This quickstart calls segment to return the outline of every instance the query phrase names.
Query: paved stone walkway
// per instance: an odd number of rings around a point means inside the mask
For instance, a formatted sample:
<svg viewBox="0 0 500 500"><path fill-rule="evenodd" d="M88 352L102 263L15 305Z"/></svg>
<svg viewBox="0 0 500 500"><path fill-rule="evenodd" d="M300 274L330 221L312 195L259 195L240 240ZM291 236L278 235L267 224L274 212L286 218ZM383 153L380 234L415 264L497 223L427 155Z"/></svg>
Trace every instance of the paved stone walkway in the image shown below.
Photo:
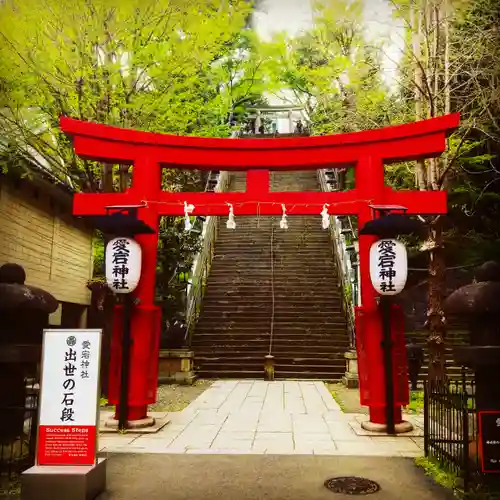
<svg viewBox="0 0 500 500"><path fill-rule="evenodd" d="M367 416L343 413L322 382L310 381L284 381L268 382L257 380L216 381L215 383L181 412L169 414L171 422L155 434L125 434L101 435L98 446L101 452L216 454L302 454L412 457L422 455L422 421L417 417L406 416L414 424L416 431L407 436L381 436L361 430L360 421Z"/></svg>

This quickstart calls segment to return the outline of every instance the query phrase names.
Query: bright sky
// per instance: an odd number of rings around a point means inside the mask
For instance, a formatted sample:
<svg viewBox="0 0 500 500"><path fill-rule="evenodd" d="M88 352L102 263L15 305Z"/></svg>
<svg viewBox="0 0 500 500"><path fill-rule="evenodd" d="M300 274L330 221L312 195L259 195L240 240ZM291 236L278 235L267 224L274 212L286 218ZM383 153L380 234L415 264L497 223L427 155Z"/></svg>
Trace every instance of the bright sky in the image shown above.
<svg viewBox="0 0 500 500"><path fill-rule="evenodd" d="M393 87L397 65L403 49L403 34L401 24L393 20L389 0L365 0L365 8L364 17L367 29L368 38L375 42L385 41L384 51L385 55L383 62L385 81ZM311 26L313 19L311 0L262 0L258 10L254 17L254 26L262 38L269 39L274 32L287 31L290 35L294 35Z"/></svg>

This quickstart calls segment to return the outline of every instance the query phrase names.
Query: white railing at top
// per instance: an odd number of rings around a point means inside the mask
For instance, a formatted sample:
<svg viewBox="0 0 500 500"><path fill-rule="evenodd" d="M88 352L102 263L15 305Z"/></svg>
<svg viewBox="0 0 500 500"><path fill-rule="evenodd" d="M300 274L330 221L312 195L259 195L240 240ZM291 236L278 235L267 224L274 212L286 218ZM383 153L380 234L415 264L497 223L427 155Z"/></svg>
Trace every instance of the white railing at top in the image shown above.
<svg viewBox="0 0 500 500"><path fill-rule="evenodd" d="M340 217L333 215L330 218L330 234L333 245L339 276L339 285L342 289L342 293L344 304L344 308L347 318L351 342L351 346L355 346L355 337L354 310L355 306L360 305L359 270L359 264L353 265L351 257L343 230L344 229ZM351 234L356 262L359 262L358 248L358 242L355 240L356 236L351 219L347 217L348 229ZM327 181L325 170L318 170L318 180L323 191L332 191L331 185ZM334 171L335 180L338 187L338 179L336 171Z"/></svg>
<svg viewBox="0 0 500 500"><path fill-rule="evenodd" d="M194 260L191 273L191 278L187 287L186 310L186 321L189 343L190 346L194 326L195 326L199 316L201 305L214 254L214 244L217 237L218 227L218 216L208 216L204 221L201 235L202 241L202 247ZM218 181L214 191L217 192L222 192L227 190L229 182L229 173L222 170L219 174Z"/></svg>

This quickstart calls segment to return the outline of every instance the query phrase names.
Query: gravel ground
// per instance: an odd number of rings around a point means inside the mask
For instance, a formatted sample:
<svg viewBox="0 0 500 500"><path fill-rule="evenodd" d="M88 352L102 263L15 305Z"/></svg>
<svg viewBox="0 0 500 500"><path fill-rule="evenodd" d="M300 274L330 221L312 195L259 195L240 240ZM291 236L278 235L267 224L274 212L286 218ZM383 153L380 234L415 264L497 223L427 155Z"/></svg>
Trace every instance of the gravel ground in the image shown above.
<svg viewBox="0 0 500 500"><path fill-rule="evenodd" d="M170 412L181 411L205 391L214 382L207 380L197 380L191 385L181 385L171 384L159 385L157 393L157 402L153 405L149 406L150 411L166 411Z"/></svg>
<svg viewBox="0 0 500 500"><path fill-rule="evenodd" d="M166 412L172 412L181 411L185 408L195 399L205 391L214 382L207 380L197 380L191 385L165 384L159 386L157 392L157 401L154 405L149 405L149 411ZM115 407L105 404L101 404L101 408L110 409ZM106 401L102 401L102 403L106 403Z"/></svg>
<svg viewBox="0 0 500 500"><path fill-rule="evenodd" d="M368 414L368 407L360 405L360 395L358 389L347 389L343 384L339 383L337 384L328 384L328 388L337 402L341 407L345 413L353 413ZM408 406L403 409L406 413L423 414L423 391L412 391L410 394L410 402Z"/></svg>
<svg viewBox="0 0 500 500"><path fill-rule="evenodd" d="M329 390L337 402L345 413L353 413L368 414L368 408L365 406L361 406L360 401L359 389L348 389L341 383L337 383L335 384L327 384Z"/></svg>

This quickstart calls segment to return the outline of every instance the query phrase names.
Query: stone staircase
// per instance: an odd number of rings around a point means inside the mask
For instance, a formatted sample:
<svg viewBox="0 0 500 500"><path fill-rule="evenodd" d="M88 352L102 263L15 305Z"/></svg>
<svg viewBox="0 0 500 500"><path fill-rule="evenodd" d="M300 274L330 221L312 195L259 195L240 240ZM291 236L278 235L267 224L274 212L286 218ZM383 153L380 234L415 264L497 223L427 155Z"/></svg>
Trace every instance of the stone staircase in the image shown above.
<svg viewBox="0 0 500 500"><path fill-rule="evenodd" d="M219 218L219 233L215 246L215 253L192 343L198 376L208 378L262 378L264 357L270 350L276 361L276 378L306 378L338 381L345 373L344 353L350 345L333 252L328 231L321 229L321 216L288 216L289 230L279 229L279 217L238 217L236 212L236 230L226 229L226 217ZM300 172L272 173L271 191L320 191L315 171ZM244 173L231 174L229 191L245 191L246 178Z"/></svg>

